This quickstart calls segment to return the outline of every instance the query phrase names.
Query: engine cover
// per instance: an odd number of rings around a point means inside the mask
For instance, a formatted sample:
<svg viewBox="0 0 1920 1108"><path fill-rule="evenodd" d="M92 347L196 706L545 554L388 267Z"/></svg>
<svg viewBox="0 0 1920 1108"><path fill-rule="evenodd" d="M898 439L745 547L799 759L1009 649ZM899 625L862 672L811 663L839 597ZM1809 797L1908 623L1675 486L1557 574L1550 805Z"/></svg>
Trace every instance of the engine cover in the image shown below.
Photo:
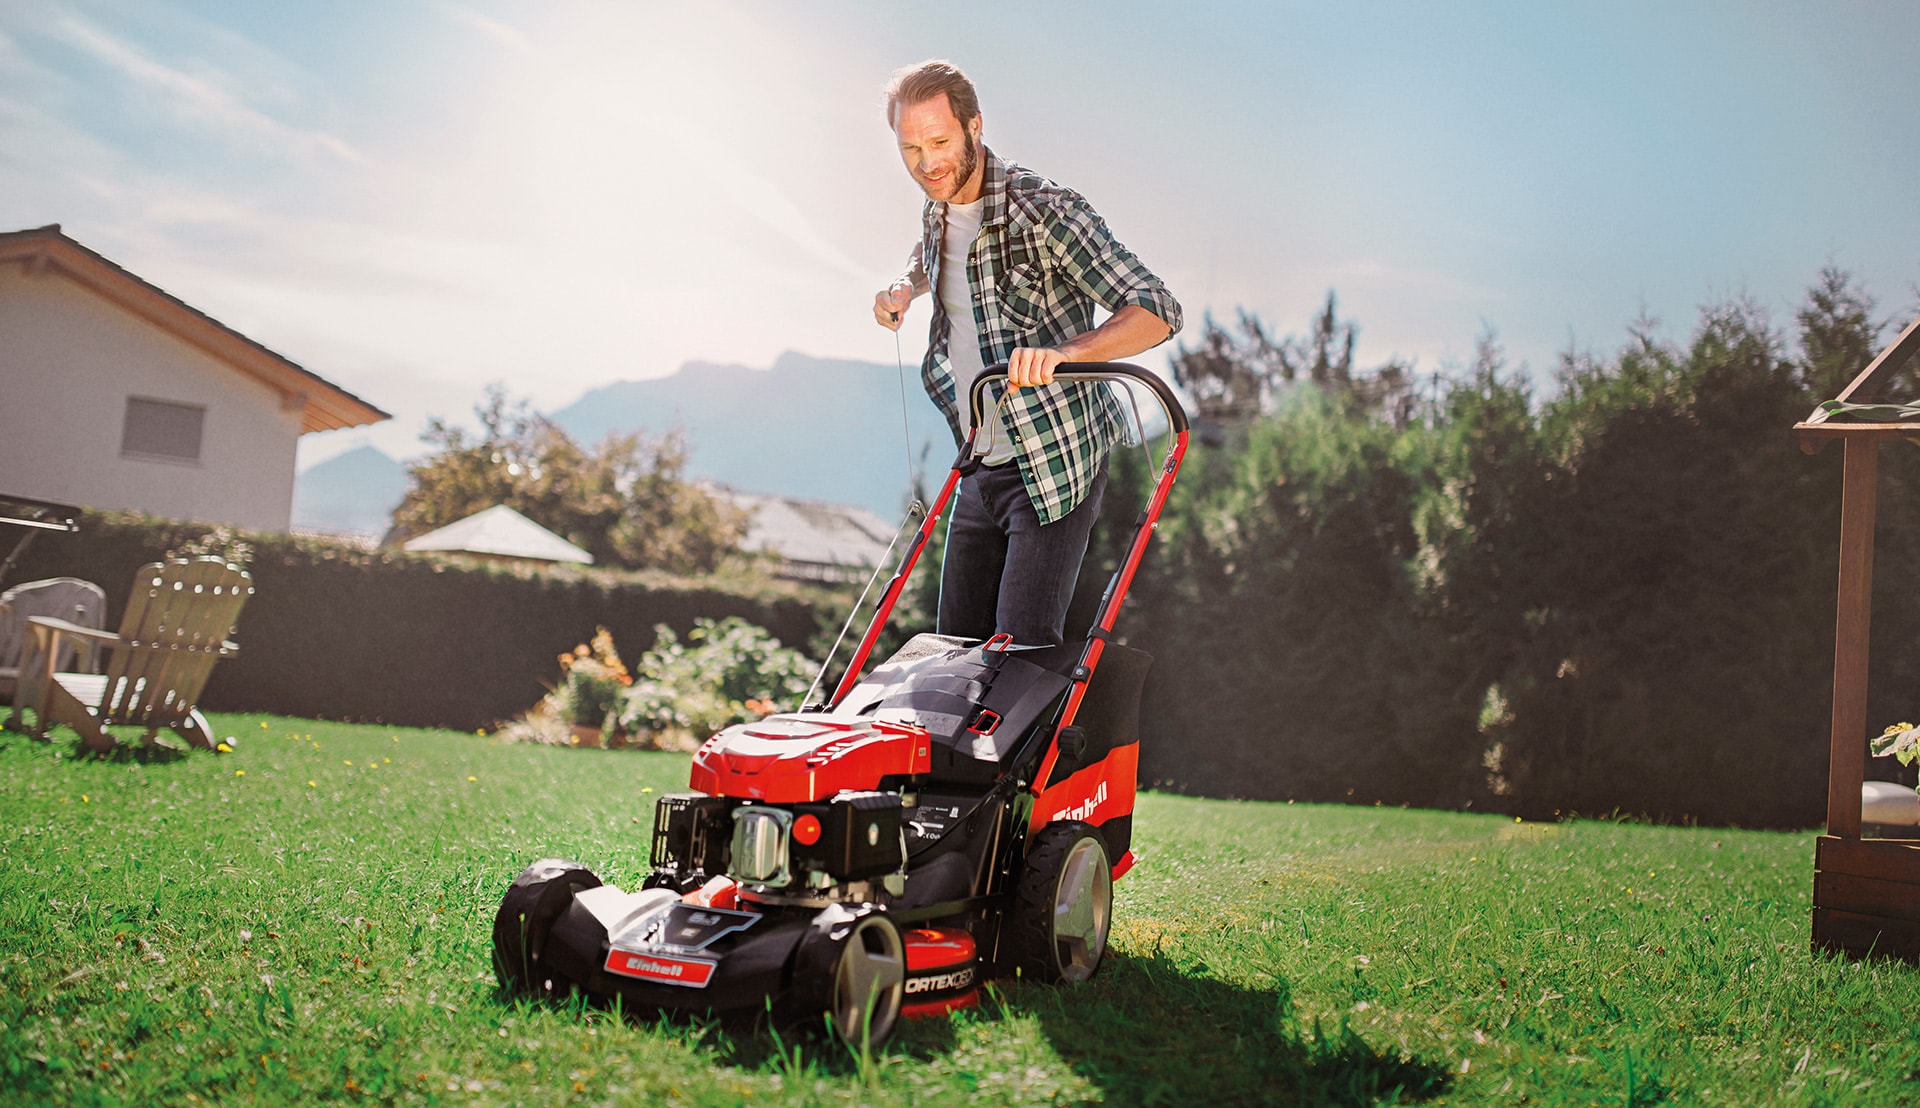
<svg viewBox="0 0 1920 1108"><path fill-rule="evenodd" d="M800 803L827 799L841 792L873 789L886 776L926 774L930 767L930 742L927 730L909 724L826 714L785 713L728 728L712 737L695 752L689 784L694 789L707 794L778 803Z"/></svg>

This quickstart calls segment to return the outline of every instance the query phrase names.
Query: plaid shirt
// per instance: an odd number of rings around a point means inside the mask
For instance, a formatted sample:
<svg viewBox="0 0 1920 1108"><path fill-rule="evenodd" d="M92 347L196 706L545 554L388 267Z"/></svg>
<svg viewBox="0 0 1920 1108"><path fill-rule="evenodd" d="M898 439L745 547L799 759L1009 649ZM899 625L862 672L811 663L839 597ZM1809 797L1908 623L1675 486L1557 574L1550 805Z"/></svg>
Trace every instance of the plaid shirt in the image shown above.
<svg viewBox="0 0 1920 1108"><path fill-rule="evenodd" d="M1051 347L1093 329L1095 304L1114 312L1131 303L1150 311L1177 333L1182 324L1182 310L1165 285L1116 239L1082 196L984 149L983 224L965 263L983 364L1005 364L1016 347ZM1025 486L1042 525L1064 517L1085 498L1111 446L1132 436L1121 404L1108 382L1064 383L1019 390L1004 410ZM947 314L940 297L934 295L930 345L922 369L922 383L962 443L966 428L949 355ZM922 294L938 287L947 204L928 201L923 212L923 233L905 278ZM996 403L1005 390L1002 383L988 388Z"/></svg>

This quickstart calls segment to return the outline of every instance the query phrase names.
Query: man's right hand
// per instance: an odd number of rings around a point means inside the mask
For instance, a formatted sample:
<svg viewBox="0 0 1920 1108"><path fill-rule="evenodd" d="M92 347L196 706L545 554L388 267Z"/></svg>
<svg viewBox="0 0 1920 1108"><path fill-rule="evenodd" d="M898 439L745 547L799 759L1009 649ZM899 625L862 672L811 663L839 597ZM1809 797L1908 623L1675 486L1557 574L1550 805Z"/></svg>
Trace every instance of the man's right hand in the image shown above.
<svg viewBox="0 0 1920 1108"><path fill-rule="evenodd" d="M903 321L905 313L913 298L913 288L905 281L895 283L875 296L874 315L877 323L888 329L897 331Z"/></svg>

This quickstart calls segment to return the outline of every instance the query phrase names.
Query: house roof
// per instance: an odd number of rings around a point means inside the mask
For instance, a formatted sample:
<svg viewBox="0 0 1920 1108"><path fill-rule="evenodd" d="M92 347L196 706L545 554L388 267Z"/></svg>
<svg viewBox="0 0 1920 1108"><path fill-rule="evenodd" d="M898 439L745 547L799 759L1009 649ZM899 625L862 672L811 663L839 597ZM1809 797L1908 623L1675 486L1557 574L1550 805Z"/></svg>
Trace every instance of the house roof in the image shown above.
<svg viewBox="0 0 1920 1108"><path fill-rule="evenodd" d="M869 570L880 564L896 529L865 508L824 501L722 490L733 503L750 513L747 534L742 544L745 549L772 553L790 562Z"/></svg>
<svg viewBox="0 0 1920 1108"><path fill-rule="evenodd" d="M0 234L0 264L19 264L31 275L53 270L279 392L284 407L302 413L302 433L365 425L391 418L390 414L331 383L294 362L234 330L65 235L57 223L38 228Z"/></svg>
<svg viewBox="0 0 1920 1108"><path fill-rule="evenodd" d="M479 554L554 562L593 563L592 555L505 505L496 505L404 543L404 549L415 552L436 551Z"/></svg>

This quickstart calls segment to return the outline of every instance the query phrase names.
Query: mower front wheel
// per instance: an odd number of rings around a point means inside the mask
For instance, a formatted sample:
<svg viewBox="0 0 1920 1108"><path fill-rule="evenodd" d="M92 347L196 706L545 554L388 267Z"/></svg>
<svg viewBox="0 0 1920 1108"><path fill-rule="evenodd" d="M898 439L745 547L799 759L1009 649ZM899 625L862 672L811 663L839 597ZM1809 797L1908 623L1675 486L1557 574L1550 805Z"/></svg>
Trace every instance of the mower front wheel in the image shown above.
<svg viewBox="0 0 1920 1108"><path fill-rule="evenodd" d="M566 997L575 983L545 964L545 945L551 925L567 910L576 892L602 885L600 878L579 863L562 859L543 859L527 867L510 885L497 912L493 930L493 960L498 982L509 991L548 997Z"/></svg>
<svg viewBox="0 0 1920 1108"><path fill-rule="evenodd" d="M1016 966L1024 976L1048 983L1089 980L1097 971L1103 958L1110 925L1112 901L1111 865L1100 831L1085 822L1067 821L1048 825L1032 838L1016 894L1012 915L1012 945Z"/></svg>
<svg viewBox="0 0 1920 1108"><path fill-rule="evenodd" d="M835 905L820 911L801 940L794 962L795 994L803 1009L824 1013L833 1032L851 1047L877 1049L890 1035L899 1016L904 999L905 949L900 931L883 909L872 905Z"/></svg>

